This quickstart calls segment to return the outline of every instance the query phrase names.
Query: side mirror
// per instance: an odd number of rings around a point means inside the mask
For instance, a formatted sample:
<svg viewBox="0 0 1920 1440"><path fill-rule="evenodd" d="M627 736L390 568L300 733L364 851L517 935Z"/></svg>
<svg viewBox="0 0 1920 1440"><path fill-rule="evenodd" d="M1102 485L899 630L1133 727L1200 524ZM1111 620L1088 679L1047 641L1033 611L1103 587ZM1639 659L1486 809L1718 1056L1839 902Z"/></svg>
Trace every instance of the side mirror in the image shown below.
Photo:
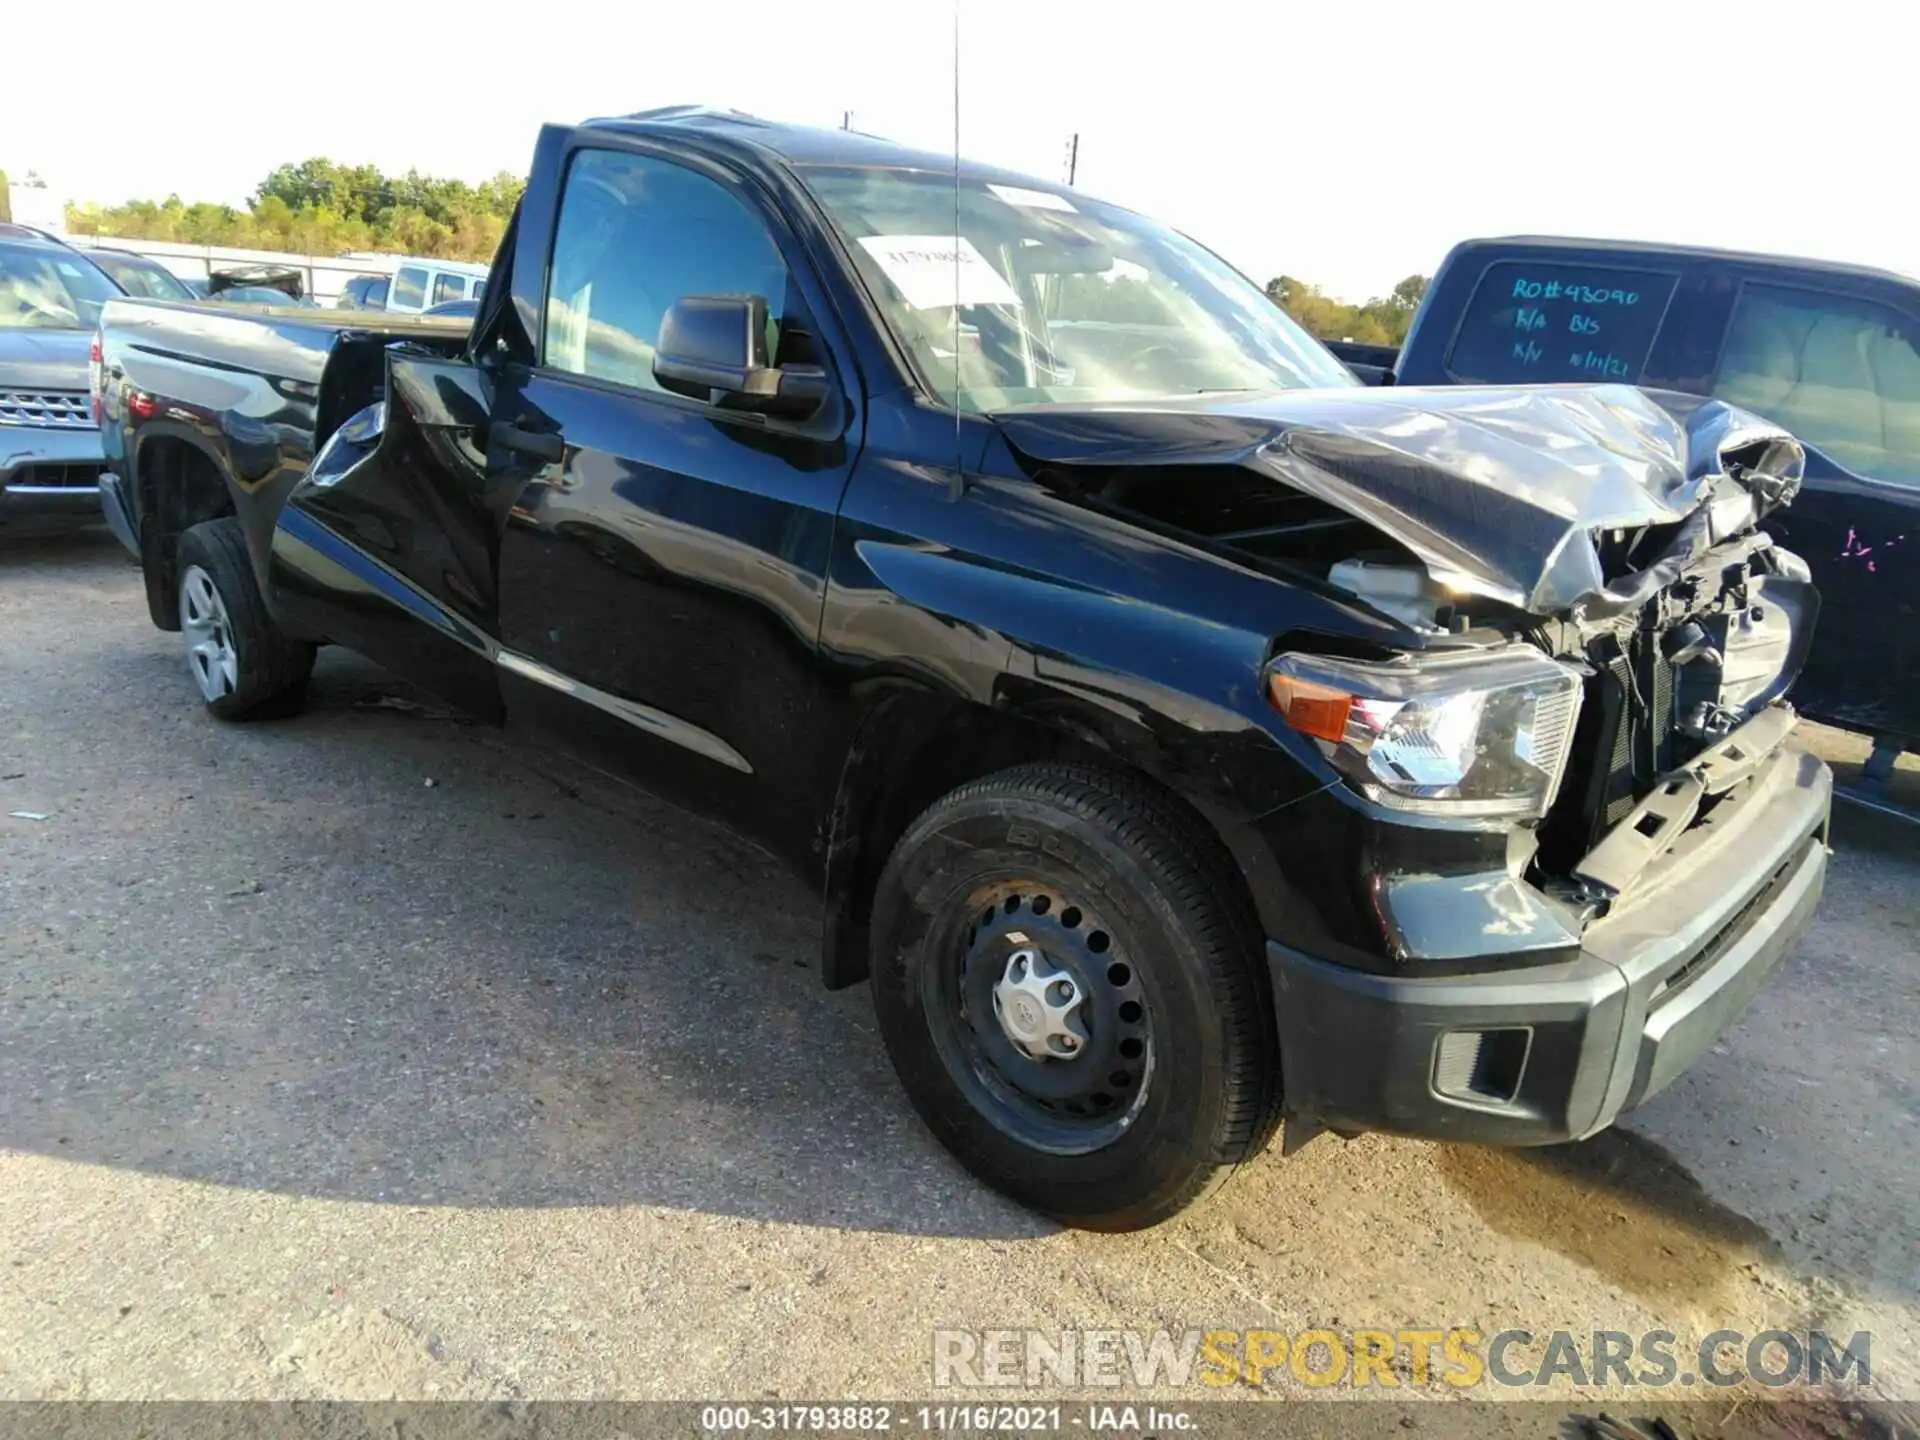
<svg viewBox="0 0 1920 1440"><path fill-rule="evenodd" d="M815 412L830 394L827 377L820 367L774 367L767 362L767 301L759 295L692 295L676 300L663 316L652 366L655 379L667 391L701 400L711 400L731 408L791 418L803 418Z"/></svg>

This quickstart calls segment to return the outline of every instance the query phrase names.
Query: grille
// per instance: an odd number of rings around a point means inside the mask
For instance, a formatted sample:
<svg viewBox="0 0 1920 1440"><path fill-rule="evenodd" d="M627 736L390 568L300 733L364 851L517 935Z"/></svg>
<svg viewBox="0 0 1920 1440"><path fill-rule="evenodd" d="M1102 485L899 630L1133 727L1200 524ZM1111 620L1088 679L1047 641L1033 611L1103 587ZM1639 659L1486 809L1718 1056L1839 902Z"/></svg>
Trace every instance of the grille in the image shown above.
<svg viewBox="0 0 1920 1440"><path fill-rule="evenodd" d="M1655 779L1677 764L1672 666L1660 652L1658 634L1641 630L1608 657L1590 656L1597 670L1588 678L1569 769L1558 800L1542 831L1542 862L1553 868L1573 864L1610 828L1624 818L1650 789Z"/></svg>
<svg viewBox="0 0 1920 1440"><path fill-rule="evenodd" d="M1633 783L1634 693L1632 668L1629 658L1623 655L1615 658L1608 666L1602 681L1609 692L1605 713L1611 740L1607 747L1608 761L1601 783L1603 812L1602 829L1624 818L1636 802Z"/></svg>
<svg viewBox="0 0 1920 1440"><path fill-rule="evenodd" d="M1625 653L1616 656L1607 667L1603 680L1617 691L1608 713L1613 720L1602 829L1622 819L1651 788L1656 778L1671 769L1676 761L1674 721L1673 667L1662 653L1658 634L1643 629L1634 636Z"/></svg>
<svg viewBox="0 0 1920 1440"><path fill-rule="evenodd" d="M99 464L79 463L50 463L42 462L19 467L9 483L10 488L28 487L89 489L98 487L102 468Z"/></svg>
<svg viewBox="0 0 1920 1440"><path fill-rule="evenodd" d="M1724 954L1743 935L1754 912L1774 897L1786 876L1818 841L1814 839L1803 844L1785 861L1780 864L1766 882L1734 915L1727 919L1699 951L1659 984L1650 999L1656 1003L1683 987Z"/></svg>
<svg viewBox="0 0 1920 1440"><path fill-rule="evenodd" d="M1646 653L1646 663L1651 672L1650 737L1653 765L1647 781L1667 772L1675 764L1674 671L1655 637L1645 635L1642 642Z"/></svg>
<svg viewBox="0 0 1920 1440"><path fill-rule="evenodd" d="M26 425L65 429L96 429L92 415L90 393L84 390L59 390L55 391L0 391L0 424Z"/></svg>

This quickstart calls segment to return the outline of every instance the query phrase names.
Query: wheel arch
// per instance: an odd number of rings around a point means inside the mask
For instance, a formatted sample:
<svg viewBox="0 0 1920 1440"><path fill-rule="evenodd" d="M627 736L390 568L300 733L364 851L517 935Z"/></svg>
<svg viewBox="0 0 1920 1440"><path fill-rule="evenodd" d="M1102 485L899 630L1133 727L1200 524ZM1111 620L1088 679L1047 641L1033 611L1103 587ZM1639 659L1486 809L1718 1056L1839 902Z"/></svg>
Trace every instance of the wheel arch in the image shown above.
<svg viewBox="0 0 1920 1440"><path fill-rule="evenodd" d="M854 984L868 976L869 917L878 877L902 833L929 805L962 784L1020 764L1041 761L1084 762L1143 778L1165 793L1218 849L1224 876L1257 917L1263 913L1256 890L1279 883L1271 858L1243 822L1252 817L1220 777L1197 769L1179 740L1077 696L1043 685L1021 684L1008 679L993 703L908 682L894 684L871 700L857 726L836 786L829 822L824 877L823 981L831 989Z"/></svg>
<svg viewBox="0 0 1920 1440"><path fill-rule="evenodd" d="M140 557L150 618L158 628L171 631L179 630L177 607L179 538L196 523L237 513L233 485L217 454L193 431L161 422L142 430L133 454L131 487L137 508Z"/></svg>

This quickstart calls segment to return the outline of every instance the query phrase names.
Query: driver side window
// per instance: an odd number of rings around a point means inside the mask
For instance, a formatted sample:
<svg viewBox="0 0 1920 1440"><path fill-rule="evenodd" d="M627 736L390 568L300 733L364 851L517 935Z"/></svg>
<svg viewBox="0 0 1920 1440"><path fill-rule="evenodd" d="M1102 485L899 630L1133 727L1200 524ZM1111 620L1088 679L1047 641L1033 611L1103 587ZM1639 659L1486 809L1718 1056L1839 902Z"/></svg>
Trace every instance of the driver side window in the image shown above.
<svg viewBox="0 0 1920 1440"><path fill-rule="evenodd" d="M777 357L788 292L788 272L779 251L759 218L721 184L688 168L652 157L616 151L582 150L572 158L562 195L550 266L542 339L543 366L654 392L661 390L652 373L654 347L667 306L687 295L761 295L768 303L768 355Z"/></svg>

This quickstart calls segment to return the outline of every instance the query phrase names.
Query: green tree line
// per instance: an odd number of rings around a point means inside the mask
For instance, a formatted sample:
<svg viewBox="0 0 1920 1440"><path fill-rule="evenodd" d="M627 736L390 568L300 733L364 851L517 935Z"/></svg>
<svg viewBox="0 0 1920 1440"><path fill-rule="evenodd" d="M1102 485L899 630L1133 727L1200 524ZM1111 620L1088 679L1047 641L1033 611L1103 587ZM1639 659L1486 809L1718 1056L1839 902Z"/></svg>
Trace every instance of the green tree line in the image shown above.
<svg viewBox="0 0 1920 1440"><path fill-rule="evenodd" d="M72 233L326 255L370 249L481 262L491 260L525 184L505 171L478 185L409 172L389 177L372 165L346 165L315 158L276 167L260 184L244 208L182 199L134 200L118 206L68 205L67 224ZM1407 276L1387 294L1354 306L1326 295L1317 287L1283 274L1266 284L1267 296L1318 338L1388 345L1401 344L1429 280L1425 276ZM1159 318L1154 306L1124 304L1118 287L1106 285L1096 308L1108 319ZM1133 315L1143 306L1155 314Z"/></svg>
<svg viewBox="0 0 1920 1440"><path fill-rule="evenodd" d="M1317 288L1286 275L1272 279L1265 288L1269 298L1317 338L1383 345L1401 345L1428 284L1428 276L1413 275L1401 280L1387 296L1374 298L1356 306L1326 296ZM1057 281L1059 297L1052 311L1062 317L1120 322L1167 323L1171 318L1146 284L1123 277L1115 279L1097 275L1067 275Z"/></svg>
<svg viewBox="0 0 1920 1440"><path fill-rule="evenodd" d="M1270 299L1317 338L1324 340L1348 340L1360 343L1396 346L1404 342L1414 314L1429 283L1429 277L1412 274L1395 285L1390 293L1355 306L1324 295L1318 287L1284 275L1270 280L1265 288Z"/></svg>
<svg viewBox="0 0 1920 1440"><path fill-rule="evenodd" d="M492 259L525 182L505 171L477 185L408 172L403 176L387 176L372 165L341 165L321 157L277 167L257 188L245 207L182 200L178 195L111 206L69 204L66 222L71 233L327 255L363 250L392 251L422 256L481 261Z"/></svg>

